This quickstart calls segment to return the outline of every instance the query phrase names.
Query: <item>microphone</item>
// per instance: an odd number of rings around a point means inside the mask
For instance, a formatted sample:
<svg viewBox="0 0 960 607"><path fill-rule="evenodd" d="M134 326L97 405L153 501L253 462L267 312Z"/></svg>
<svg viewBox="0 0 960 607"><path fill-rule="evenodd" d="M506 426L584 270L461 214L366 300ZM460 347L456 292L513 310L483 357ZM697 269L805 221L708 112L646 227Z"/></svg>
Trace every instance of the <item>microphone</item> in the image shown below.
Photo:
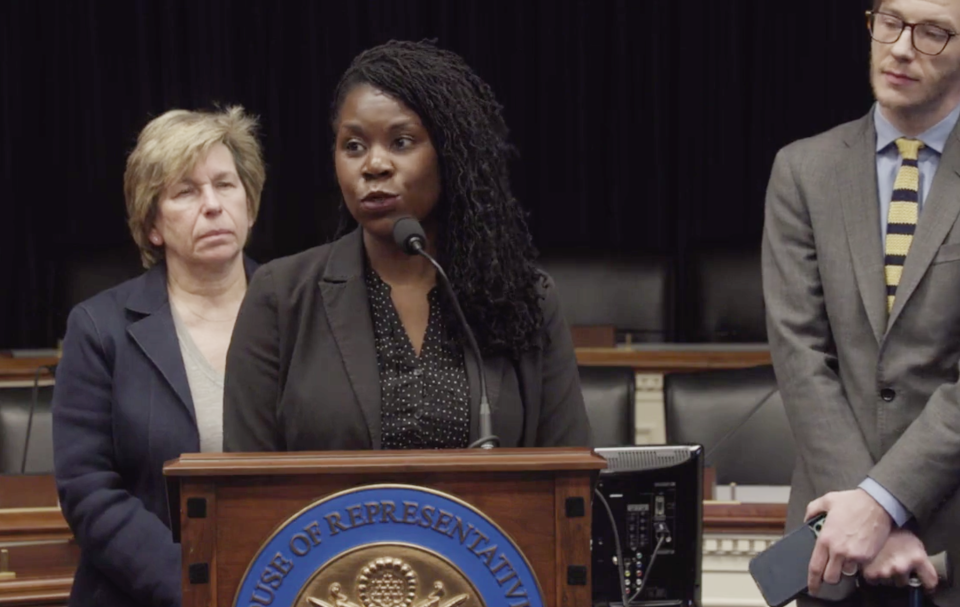
<svg viewBox="0 0 960 607"><path fill-rule="evenodd" d="M396 221L393 228L393 237L396 244L408 255L420 255L429 261L434 267L446 291L476 359L480 384L480 438L468 447L490 449L499 446L499 438L493 434L492 428L491 409L489 404L482 356L474 335L464 315L447 276L440 265L426 250L426 236L420 223L412 216L404 216Z"/></svg>
<svg viewBox="0 0 960 607"><path fill-rule="evenodd" d="M29 449L29 444L32 431L32 423L39 396L39 384L40 376L43 371L47 371L54 378L57 364L47 366L40 366L36 369L35 374L32 393L32 397L29 409L28 414L20 472L21 475L25 473Z"/></svg>

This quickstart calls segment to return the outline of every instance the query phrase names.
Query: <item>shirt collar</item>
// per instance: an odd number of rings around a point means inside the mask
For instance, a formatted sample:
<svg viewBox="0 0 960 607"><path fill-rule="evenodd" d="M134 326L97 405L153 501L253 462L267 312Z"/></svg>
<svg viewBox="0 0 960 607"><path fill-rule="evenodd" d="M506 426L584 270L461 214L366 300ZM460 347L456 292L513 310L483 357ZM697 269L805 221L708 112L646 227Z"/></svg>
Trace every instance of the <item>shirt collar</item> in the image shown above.
<svg viewBox="0 0 960 607"><path fill-rule="evenodd" d="M960 117L960 105L958 105L941 121L917 137L924 144L925 148L930 148L939 154L943 152L946 142ZM877 135L876 152L881 152L899 138L905 136L883 116L878 103L874 105L874 118Z"/></svg>

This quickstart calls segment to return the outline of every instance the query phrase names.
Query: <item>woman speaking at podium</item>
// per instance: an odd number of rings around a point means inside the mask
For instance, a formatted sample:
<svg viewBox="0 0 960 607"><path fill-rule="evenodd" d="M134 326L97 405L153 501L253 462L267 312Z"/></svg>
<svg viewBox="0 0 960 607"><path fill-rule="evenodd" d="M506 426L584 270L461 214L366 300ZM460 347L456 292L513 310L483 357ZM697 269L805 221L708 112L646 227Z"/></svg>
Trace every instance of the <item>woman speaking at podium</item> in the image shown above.
<svg viewBox="0 0 960 607"><path fill-rule="evenodd" d="M227 358L224 400L224 446L227 451L270 451L467 448L481 437L479 363L435 269L425 257L407 254L394 240L394 224L407 215L422 223L426 249L444 268L481 352L494 433L503 447L588 445L590 438L571 337L563 319L553 283L535 267L535 252L521 209L509 187L507 128L491 89L459 56L430 44L394 41L357 55L336 88L332 110L335 168L343 200L341 236L334 242L264 265L252 280L238 317Z"/></svg>

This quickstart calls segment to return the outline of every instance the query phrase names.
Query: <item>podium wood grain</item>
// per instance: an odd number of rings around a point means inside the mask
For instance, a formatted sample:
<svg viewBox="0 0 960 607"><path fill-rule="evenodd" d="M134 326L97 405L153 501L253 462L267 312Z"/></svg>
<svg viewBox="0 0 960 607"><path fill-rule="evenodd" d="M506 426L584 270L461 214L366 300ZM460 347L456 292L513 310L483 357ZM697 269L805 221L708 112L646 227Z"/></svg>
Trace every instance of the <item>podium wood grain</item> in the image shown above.
<svg viewBox="0 0 960 607"><path fill-rule="evenodd" d="M210 482L193 482L188 497L206 499L206 513L204 518L181 517L182 543L182 574L183 606L193 605L212 606L226 603L218 603L218 559L217 548L221 543L218 537L218 509L217 488L215 484ZM199 584L191 584L189 578L189 565L208 563L209 583ZM187 512L186 495L181 495L180 512ZM244 528L234 529L234 533L241 534L245 532ZM229 537L223 543L229 543Z"/></svg>
<svg viewBox="0 0 960 607"><path fill-rule="evenodd" d="M238 587L257 551L285 522L312 503L350 489L375 485L410 485L449 494L483 513L514 541L528 561L537 578L545 605L575 607L591 604L590 586L567 586L567 565L590 566L590 495L594 473L606 465L603 459L584 449L504 449L491 452L463 451L330 453L186 455L165 467L165 472L179 487L178 502L183 523L181 531L185 570L191 563L210 562L210 587L205 590L186 582L183 607L225 607L234 603ZM206 497L208 510L206 519L188 519L184 516L188 498ZM585 517L566 519L565 499L574 496L585 498ZM197 560L212 555L209 561Z"/></svg>

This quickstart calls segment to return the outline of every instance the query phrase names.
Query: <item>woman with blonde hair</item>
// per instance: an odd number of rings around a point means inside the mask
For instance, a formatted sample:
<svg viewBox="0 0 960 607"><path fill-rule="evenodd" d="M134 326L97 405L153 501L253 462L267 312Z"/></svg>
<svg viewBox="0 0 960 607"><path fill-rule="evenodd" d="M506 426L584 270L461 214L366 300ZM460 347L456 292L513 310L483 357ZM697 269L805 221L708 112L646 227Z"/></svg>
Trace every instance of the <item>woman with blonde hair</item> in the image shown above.
<svg viewBox="0 0 960 607"><path fill-rule="evenodd" d="M127 159L124 188L129 226L147 272L77 305L70 313L54 392L53 423L56 478L62 509L82 551L69 603L70 607L180 606L180 547L173 541L162 473L163 463L186 452L222 451L222 406L225 359L237 313L255 264L242 254L258 211L265 173L255 120L237 106L215 112L170 111L152 120L139 135L137 146Z"/></svg>

